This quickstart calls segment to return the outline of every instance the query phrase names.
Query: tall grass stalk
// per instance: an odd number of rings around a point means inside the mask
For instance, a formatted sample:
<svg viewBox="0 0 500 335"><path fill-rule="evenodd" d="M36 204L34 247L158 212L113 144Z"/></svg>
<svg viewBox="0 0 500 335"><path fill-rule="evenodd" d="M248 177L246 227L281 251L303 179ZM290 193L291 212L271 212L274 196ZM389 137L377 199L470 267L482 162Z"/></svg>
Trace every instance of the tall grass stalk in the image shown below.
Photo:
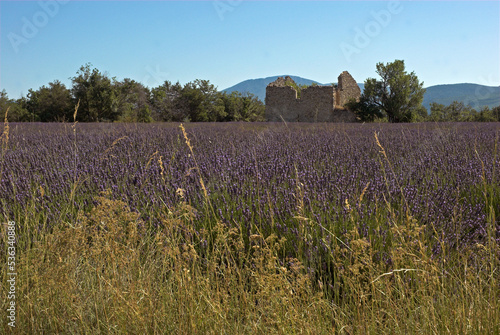
<svg viewBox="0 0 500 335"><path fill-rule="evenodd" d="M4 120L4 128L1 137L1 146L2 150L1 155L1 162L4 162L6 152L8 151L9 135L10 129L8 121L8 114L10 107L8 107L5 113ZM3 176L4 168L4 167L3 163L0 169L0 181Z"/></svg>

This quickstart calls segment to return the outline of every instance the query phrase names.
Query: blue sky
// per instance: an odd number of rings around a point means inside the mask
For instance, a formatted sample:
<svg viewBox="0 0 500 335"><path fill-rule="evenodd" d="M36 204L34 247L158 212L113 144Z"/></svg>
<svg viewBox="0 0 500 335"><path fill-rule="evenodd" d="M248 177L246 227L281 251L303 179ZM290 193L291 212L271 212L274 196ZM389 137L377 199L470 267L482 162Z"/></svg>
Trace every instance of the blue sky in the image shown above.
<svg viewBox="0 0 500 335"><path fill-rule="evenodd" d="M367 1L184 1L2 1L0 5L0 90L5 89L12 99L57 79L70 87L71 79L81 66L88 62L100 70L119 80L131 78L150 87L161 85L165 80L184 83L198 79L207 79L221 90L245 80L285 74L296 75L324 83L333 83L342 71L348 70L359 83L375 75L376 63L404 59L408 71L414 71L426 87L439 84L474 83L492 86L500 86L500 1L403 1L399 2Z"/></svg>

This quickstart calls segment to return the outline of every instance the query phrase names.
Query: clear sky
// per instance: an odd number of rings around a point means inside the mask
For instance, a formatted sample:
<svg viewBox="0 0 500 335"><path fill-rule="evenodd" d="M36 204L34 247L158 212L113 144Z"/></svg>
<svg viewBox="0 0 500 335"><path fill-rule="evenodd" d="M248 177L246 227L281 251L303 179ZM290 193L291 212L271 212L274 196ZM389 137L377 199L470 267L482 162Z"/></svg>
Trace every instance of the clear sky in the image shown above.
<svg viewBox="0 0 500 335"><path fill-rule="evenodd" d="M407 71L414 71L426 87L439 84L474 83L492 86L500 86L500 1L405 1L397 2L367 1L163 1L6 1L0 0L0 90L5 89L12 99L57 79L71 88L71 79L81 66L89 62L101 71L119 79L130 78L152 87L160 85L166 80L183 84L196 79L207 79L221 90L245 80L285 74L295 75L325 83L335 82L342 71L348 70L359 83L375 75L376 63L404 59Z"/></svg>

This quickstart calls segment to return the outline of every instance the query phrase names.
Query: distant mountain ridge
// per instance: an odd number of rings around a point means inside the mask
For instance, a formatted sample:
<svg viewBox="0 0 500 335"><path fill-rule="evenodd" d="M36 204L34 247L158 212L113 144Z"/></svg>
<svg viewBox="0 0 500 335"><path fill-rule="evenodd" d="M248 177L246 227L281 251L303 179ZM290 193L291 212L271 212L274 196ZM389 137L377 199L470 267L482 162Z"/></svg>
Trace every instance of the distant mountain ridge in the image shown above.
<svg viewBox="0 0 500 335"><path fill-rule="evenodd" d="M475 84L465 83L461 84L438 85L427 87L423 103L424 107L430 110L430 103L434 102L449 106L453 101L459 101L476 109L486 106L492 108L500 105L500 86L487 86ZM234 91L238 91L242 93L251 93L258 97L261 101L265 102L266 86L280 77L284 77L288 75L281 75L263 78L246 80L223 90L229 93ZM314 83L320 85L329 85L332 83L323 84L313 80L291 75L290 76L298 85L310 85ZM364 83L358 83L362 92L364 88Z"/></svg>
<svg viewBox="0 0 500 335"><path fill-rule="evenodd" d="M473 108L477 110L485 106L492 108L500 105L500 86L489 86L467 83L463 83L461 84L457 84L437 85L428 87L424 96L423 104L429 111L430 107L430 103L434 102L439 103L444 105L448 105L455 101L463 102L465 105L469 105Z"/></svg>
<svg viewBox="0 0 500 335"><path fill-rule="evenodd" d="M229 93L234 91L238 91L242 93L251 93L258 97L261 101L265 102L266 89L267 85L275 80L279 77L285 77L288 75L281 75L279 76L274 76L265 78L253 79L246 80L235 85L229 88L222 90ZM289 75L298 85L311 85L314 83L320 85L324 85L316 81L296 76Z"/></svg>

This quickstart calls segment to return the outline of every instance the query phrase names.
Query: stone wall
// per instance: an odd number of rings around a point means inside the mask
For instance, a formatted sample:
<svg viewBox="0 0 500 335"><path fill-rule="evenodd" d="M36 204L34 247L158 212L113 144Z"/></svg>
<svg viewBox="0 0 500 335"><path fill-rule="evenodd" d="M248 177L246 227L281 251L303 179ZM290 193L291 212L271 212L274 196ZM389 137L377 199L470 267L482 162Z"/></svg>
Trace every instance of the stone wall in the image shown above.
<svg viewBox="0 0 500 335"><path fill-rule="evenodd" d="M298 121L307 122L325 122L330 119L332 111L332 107L334 104L334 90L332 86L311 86L301 91L301 99L297 100L297 106L300 114Z"/></svg>
<svg viewBox="0 0 500 335"><path fill-rule="evenodd" d="M266 89L266 97L265 101L266 107L266 118L269 121L282 121L282 117L287 121L291 120L295 121L298 117L298 112L296 106L297 97L297 93L295 89L289 86L268 86Z"/></svg>
<svg viewBox="0 0 500 335"><path fill-rule="evenodd" d="M289 77L284 78L280 77L266 87L266 97L265 101L266 109L266 120L271 121L304 122L354 122L356 119L353 113L341 107L351 97L359 100L360 90L357 84L350 74L345 71L339 77L339 83L337 88L330 86L311 86L302 90L300 98L297 97L297 91L292 87L285 83L294 81Z"/></svg>
<svg viewBox="0 0 500 335"><path fill-rule="evenodd" d="M338 78L338 86L336 90L336 94L337 98L336 102L336 106L342 107L348 102L350 98L354 98L357 100L359 100L361 93L361 91L357 83L351 75L347 71L343 71Z"/></svg>

